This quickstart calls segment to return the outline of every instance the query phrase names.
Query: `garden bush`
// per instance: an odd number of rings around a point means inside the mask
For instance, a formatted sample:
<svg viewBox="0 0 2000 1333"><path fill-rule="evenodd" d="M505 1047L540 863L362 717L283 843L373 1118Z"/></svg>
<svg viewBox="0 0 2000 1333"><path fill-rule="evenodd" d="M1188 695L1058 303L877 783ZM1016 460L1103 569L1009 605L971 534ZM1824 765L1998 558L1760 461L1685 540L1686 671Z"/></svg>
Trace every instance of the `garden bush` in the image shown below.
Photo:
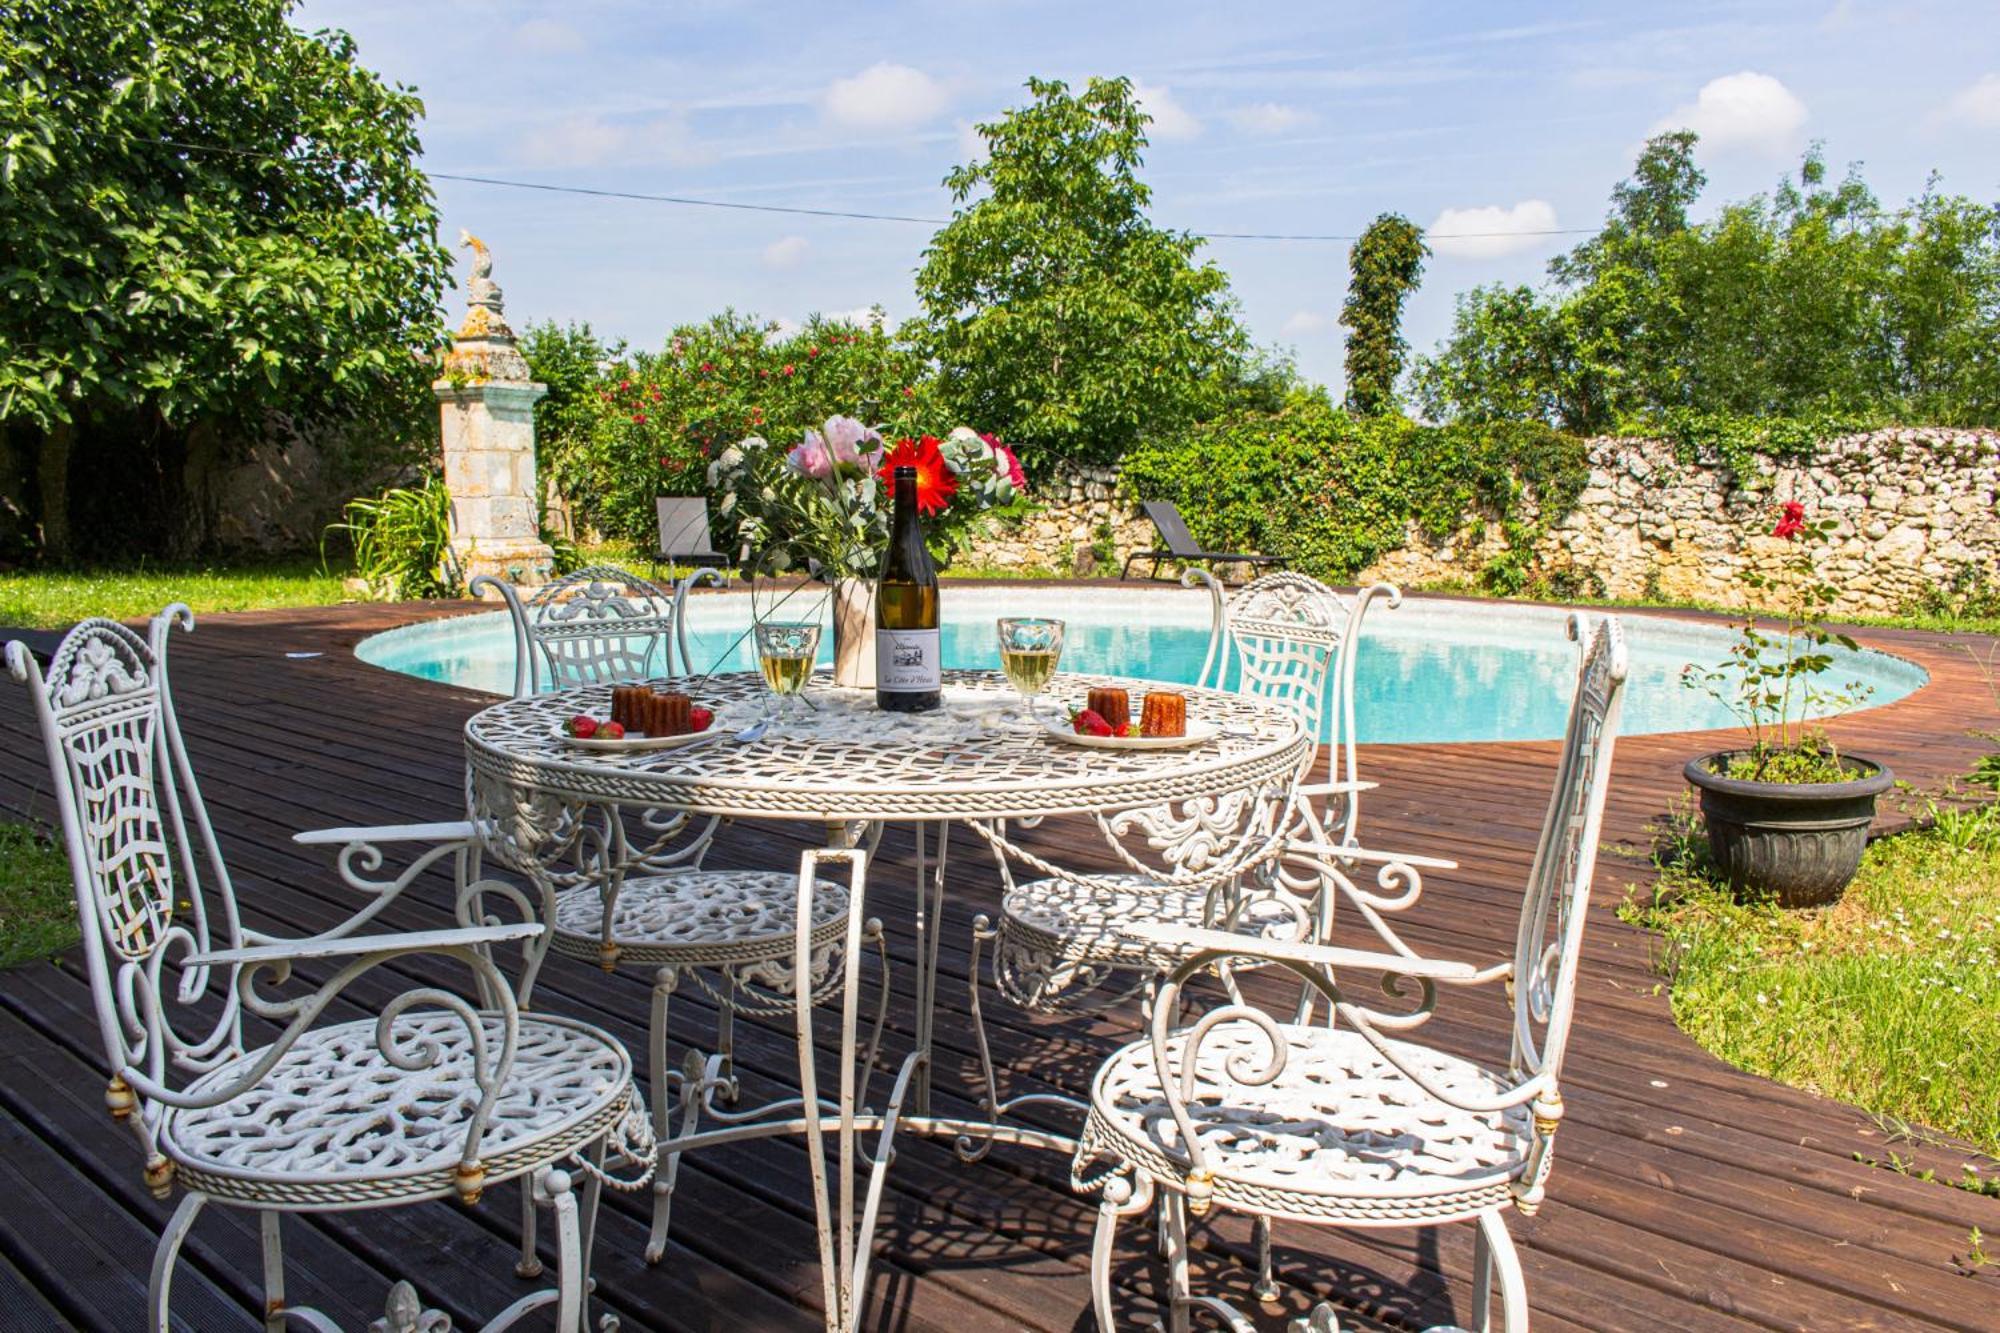
<svg viewBox="0 0 2000 1333"><path fill-rule="evenodd" d="M1504 525L1509 550L1486 569L1485 581L1498 592L1519 591L1532 577L1529 552L1543 529L1569 512L1589 475L1582 441L1535 422L1427 426L1400 416L1359 417L1334 407L1319 393L1299 393L1276 413L1248 414L1198 427L1184 437L1151 439L1126 457L1123 481L1138 496L1170 499L1180 506L1196 538L1212 549L1258 550L1287 558L1296 569L1341 581L1403 544L1412 522L1429 538L1440 541L1458 530L1469 511Z"/></svg>
<svg viewBox="0 0 2000 1333"><path fill-rule="evenodd" d="M581 525L609 537L650 543L656 534L655 496L703 494L707 461L724 446L752 434L789 444L833 414L852 415L892 433L942 432L954 423L938 419L931 378L924 363L876 320L864 323L815 316L793 333L729 310L703 323L678 327L659 352L630 351L621 345L602 346L585 326L563 329L550 324L532 329L523 344L534 377L552 386L537 415L539 465L570 501Z"/></svg>

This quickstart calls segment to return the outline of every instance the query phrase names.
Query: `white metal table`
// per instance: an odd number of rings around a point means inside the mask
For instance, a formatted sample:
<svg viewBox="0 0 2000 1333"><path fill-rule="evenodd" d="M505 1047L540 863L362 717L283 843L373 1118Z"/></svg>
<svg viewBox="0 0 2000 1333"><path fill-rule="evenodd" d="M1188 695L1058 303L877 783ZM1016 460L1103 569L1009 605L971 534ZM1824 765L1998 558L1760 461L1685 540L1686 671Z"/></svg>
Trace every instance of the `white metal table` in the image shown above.
<svg viewBox="0 0 2000 1333"><path fill-rule="evenodd" d="M643 812L660 827L659 814L823 821L835 847L851 848L889 821L911 823L916 832L916 1030L889 1102L880 1114L854 1107L856 949L847 953L840 1115L843 1217L826 1216L822 1107L816 1102L810 1003L798 1005L803 1103L796 1118L708 1130L688 1140L687 1148L763 1133L805 1132L816 1167L829 1328L854 1325L890 1140L898 1130L1067 1148L1068 1139L1029 1127L931 1116L929 1082L949 828L966 823L1006 855L1009 825L1030 826L1057 815L1092 815L1115 853L1122 835L1205 818L1227 794L1285 788L1309 763L1315 743L1296 716L1279 704L1232 693L1184 688L1190 717L1219 726L1216 738L1176 750L1106 750L1064 744L1026 716L1019 698L996 672L946 672L943 707L920 715L878 711L871 692L832 689L822 677L811 691L812 704L750 743L733 737L768 707L762 680L749 673L710 676L693 691L717 712L713 737L675 749L610 753L572 747L559 732L566 717L607 712L609 687L588 687L502 702L476 714L465 726L469 810L491 855L542 883L545 904L551 865L572 852L593 812ZM858 1245L853 1218L853 1134L879 1131ZM1124 685L1136 698L1156 682L1064 675L1053 684L1056 697L1079 699L1093 685ZM858 930L865 908L859 892L850 895L850 934ZM799 974L807 968L801 936Z"/></svg>

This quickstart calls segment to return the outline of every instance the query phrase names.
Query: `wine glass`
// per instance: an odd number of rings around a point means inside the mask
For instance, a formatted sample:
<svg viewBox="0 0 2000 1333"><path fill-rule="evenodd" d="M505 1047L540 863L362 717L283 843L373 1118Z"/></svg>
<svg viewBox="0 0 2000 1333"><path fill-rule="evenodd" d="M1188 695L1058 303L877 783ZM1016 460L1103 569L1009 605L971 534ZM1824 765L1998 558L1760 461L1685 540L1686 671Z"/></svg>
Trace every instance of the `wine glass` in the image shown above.
<svg viewBox="0 0 2000 1333"><path fill-rule="evenodd" d="M821 626L815 622L767 622L756 623L754 637L759 669L767 686L776 699L777 714L781 719L786 715L789 699L801 695L813 669L821 637Z"/></svg>
<svg viewBox="0 0 2000 1333"><path fill-rule="evenodd" d="M1063 620L1035 617L1010 617L997 619L1001 667L1008 681L1026 699L1029 718L1038 721L1037 700L1055 674L1062 650L1065 626Z"/></svg>

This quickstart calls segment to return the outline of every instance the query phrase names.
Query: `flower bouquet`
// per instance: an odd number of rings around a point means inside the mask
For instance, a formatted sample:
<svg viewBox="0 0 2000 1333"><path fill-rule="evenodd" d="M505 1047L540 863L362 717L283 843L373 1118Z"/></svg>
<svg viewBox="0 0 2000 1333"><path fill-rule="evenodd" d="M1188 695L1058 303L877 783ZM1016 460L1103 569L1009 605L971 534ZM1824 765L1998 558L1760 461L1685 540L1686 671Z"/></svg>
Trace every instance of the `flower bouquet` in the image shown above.
<svg viewBox="0 0 2000 1333"><path fill-rule="evenodd" d="M843 685L859 683L867 668L858 655L871 638L872 586L888 537L894 468L909 465L917 470L919 508L934 557L944 567L984 519L1023 503L1026 482L1014 451L993 437L960 426L941 439L931 435L890 441L854 418L835 416L787 450L754 435L724 448L709 465L707 479L719 524L745 554L745 574L775 576L801 571L832 586L835 599L836 676Z"/></svg>

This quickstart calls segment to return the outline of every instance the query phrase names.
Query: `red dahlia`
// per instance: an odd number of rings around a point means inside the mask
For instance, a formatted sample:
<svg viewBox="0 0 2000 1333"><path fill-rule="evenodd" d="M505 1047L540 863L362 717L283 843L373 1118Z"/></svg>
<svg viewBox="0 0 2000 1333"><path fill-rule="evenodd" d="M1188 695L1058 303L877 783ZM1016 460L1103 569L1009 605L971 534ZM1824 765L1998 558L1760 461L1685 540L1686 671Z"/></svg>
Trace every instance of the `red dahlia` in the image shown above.
<svg viewBox="0 0 2000 1333"><path fill-rule="evenodd" d="M944 459L936 436L926 435L917 440L902 438L884 453L878 474L885 487L893 488L895 467L910 466L917 470L917 501L920 514L933 515L947 508L957 489L957 481Z"/></svg>

